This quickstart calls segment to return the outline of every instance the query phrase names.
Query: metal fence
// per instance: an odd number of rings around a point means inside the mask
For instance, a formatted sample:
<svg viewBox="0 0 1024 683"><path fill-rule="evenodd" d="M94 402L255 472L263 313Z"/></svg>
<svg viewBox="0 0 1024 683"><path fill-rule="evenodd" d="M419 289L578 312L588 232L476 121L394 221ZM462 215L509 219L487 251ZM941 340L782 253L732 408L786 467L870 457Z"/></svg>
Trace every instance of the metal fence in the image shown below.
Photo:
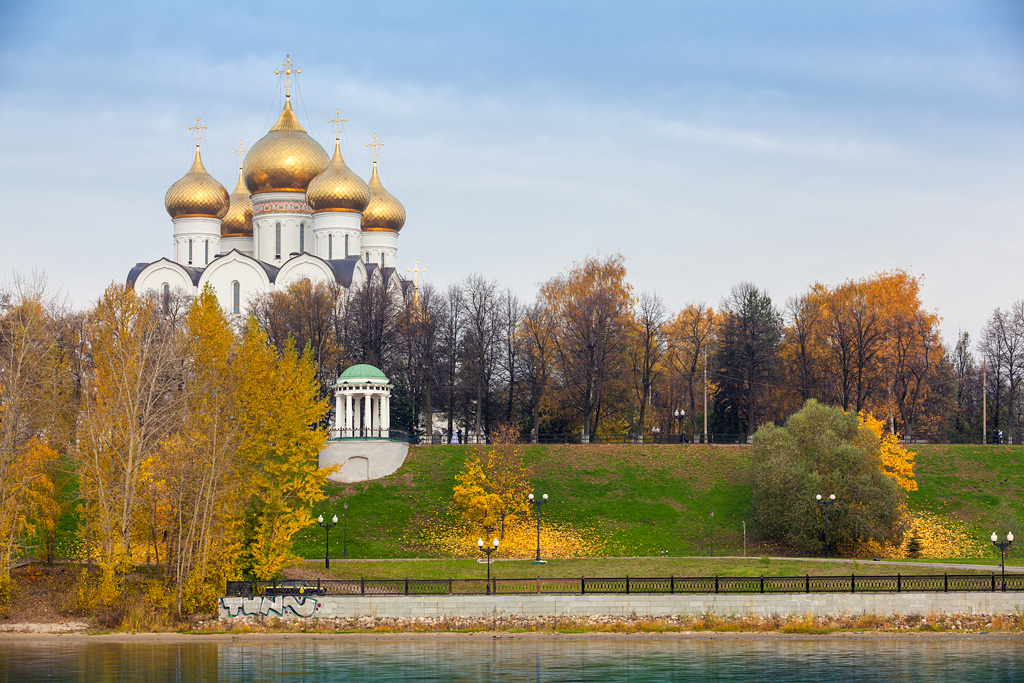
<svg viewBox="0 0 1024 683"><path fill-rule="evenodd" d="M752 438L745 434L689 434L685 435L664 433L653 435L649 433L642 436L630 434L605 434L591 435L586 443L582 440L581 433L538 434L535 438L529 434L525 434L519 439L519 443L558 444L661 444L700 443L730 445L746 445L752 443ZM927 435L900 439L901 443L910 446L922 444L983 444L982 434L976 435ZM410 438L410 443L417 443L421 445L440 445L454 443L449 437L438 435L431 436L421 435ZM489 437L482 434L478 437L464 432L461 443L466 445L490 443ZM991 445L1010 445L1016 442L1011 438L988 435L987 443Z"/></svg>
<svg viewBox="0 0 1024 683"><path fill-rule="evenodd" d="M1004 577L993 574L888 575L880 576L855 575L843 576L738 577L733 576L693 577L618 577L447 579L382 579L254 581L228 581L225 595L232 597L291 595L374 596L572 594L775 594L810 593L984 592L1024 591L1024 574L1011 574Z"/></svg>

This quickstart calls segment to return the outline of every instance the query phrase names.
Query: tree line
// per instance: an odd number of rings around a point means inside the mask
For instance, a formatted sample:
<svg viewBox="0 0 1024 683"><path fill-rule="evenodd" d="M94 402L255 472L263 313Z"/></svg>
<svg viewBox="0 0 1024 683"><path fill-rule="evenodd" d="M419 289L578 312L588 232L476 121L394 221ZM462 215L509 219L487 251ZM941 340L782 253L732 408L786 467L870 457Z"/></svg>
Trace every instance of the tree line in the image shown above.
<svg viewBox="0 0 1024 683"><path fill-rule="evenodd" d="M364 362L379 366L395 383L393 427L446 440L458 429L483 441L502 423L513 424L525 435L573 434L585 441L601 435L685 435L689 440L709 434L749 436L764 422L782 423L809 399L882 418L890 432L907 438L974 439L982 432L982 392L987 392L987 429L1017 439L1024 365L1024 301L1007 313L997 309L982 332L977 350L965 332L950 349L939 336L940 317L920 303L922 280L900 269L830 286L816 283L780 304L753 283L739 283L715 306L701 301L670 312L657 292L637 293L629 283L623 256L590 257L542 283L532 302L478 273L441 289L427 284L405 299L377 278L356 292L302 282L253 302L251 308L275 345L294 338L299 348L309 345L316 356L323 395L348 364Z"/></svg>

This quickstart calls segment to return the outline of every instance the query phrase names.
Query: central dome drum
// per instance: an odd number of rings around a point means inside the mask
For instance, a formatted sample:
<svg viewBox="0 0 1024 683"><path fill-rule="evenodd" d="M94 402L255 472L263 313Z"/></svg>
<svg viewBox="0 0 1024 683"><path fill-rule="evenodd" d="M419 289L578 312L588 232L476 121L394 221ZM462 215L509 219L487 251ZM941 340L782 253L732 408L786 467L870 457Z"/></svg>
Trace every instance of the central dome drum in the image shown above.
<svg viewBox="0 0 1024 683"><path fill-rule="evenodd" d="M252 194L283 191L304 192L312 180L326 169L330 160L324 148L308 135L297 119L288 98L279 119L266 135L253 145L244 159L243 173L246 185Z"/></svg>

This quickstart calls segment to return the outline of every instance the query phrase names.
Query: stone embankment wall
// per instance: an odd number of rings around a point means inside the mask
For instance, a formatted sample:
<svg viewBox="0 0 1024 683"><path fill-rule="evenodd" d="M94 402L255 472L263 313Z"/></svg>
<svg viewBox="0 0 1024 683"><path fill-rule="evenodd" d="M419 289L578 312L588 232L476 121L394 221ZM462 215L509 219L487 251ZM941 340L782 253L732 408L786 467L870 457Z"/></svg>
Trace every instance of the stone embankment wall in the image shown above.
<svg viewBox="0 0 1024 683"><path fill-rule="evenodd" d="M869 614L884 615L982 614L993 615L1024 614L1024 593L957 593L868 593L856 594L842 593L750 595L536 595L378 596L374 597L330 596L222 597L219 602L219 618L263 616L285 618L419 618L519 616L524 617L566 616L581 617L598 615L655 617L708 614L723 616L800 616L831 617Z"/></svg>

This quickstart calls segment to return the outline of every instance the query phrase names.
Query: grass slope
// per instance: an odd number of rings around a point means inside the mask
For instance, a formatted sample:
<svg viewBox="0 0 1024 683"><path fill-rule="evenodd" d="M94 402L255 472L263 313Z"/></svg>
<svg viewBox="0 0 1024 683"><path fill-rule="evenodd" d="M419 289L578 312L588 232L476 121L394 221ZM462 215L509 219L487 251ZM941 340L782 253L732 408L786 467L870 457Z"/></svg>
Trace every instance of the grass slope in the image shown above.
<svg viewBox="0 0 1024 683"><path fill-rule="evenodd" d="M534 468L535 491L548 493L551 499L543 514L552 519L594 529L609 540L607 552L613 555L707 555L711 532L710 512L714 510L714 554L743 554L742 522L750 519L749 467L752 450L743 446L616 445L526 446L525 458ZM450 500L456 472L475 446L444 446L413 447L404 467L394 475L374 482L329 486L330 499L313 511L342 518L342 501L348 501L348 558L428 557L429 551L418 542L418 528L432 520L451 519ZM910 507L948 515L968 524L983 538L994 530L1024 532L1024 446L950 446L928 445L916 447L919 490L909 495ZM323 531L315 526L301 534L296 549L303 557L324 557ZM777 550L759 545L748 522L747 555L757 556ZM332 556L341 557L342 524L332 532Z"/></svg>

